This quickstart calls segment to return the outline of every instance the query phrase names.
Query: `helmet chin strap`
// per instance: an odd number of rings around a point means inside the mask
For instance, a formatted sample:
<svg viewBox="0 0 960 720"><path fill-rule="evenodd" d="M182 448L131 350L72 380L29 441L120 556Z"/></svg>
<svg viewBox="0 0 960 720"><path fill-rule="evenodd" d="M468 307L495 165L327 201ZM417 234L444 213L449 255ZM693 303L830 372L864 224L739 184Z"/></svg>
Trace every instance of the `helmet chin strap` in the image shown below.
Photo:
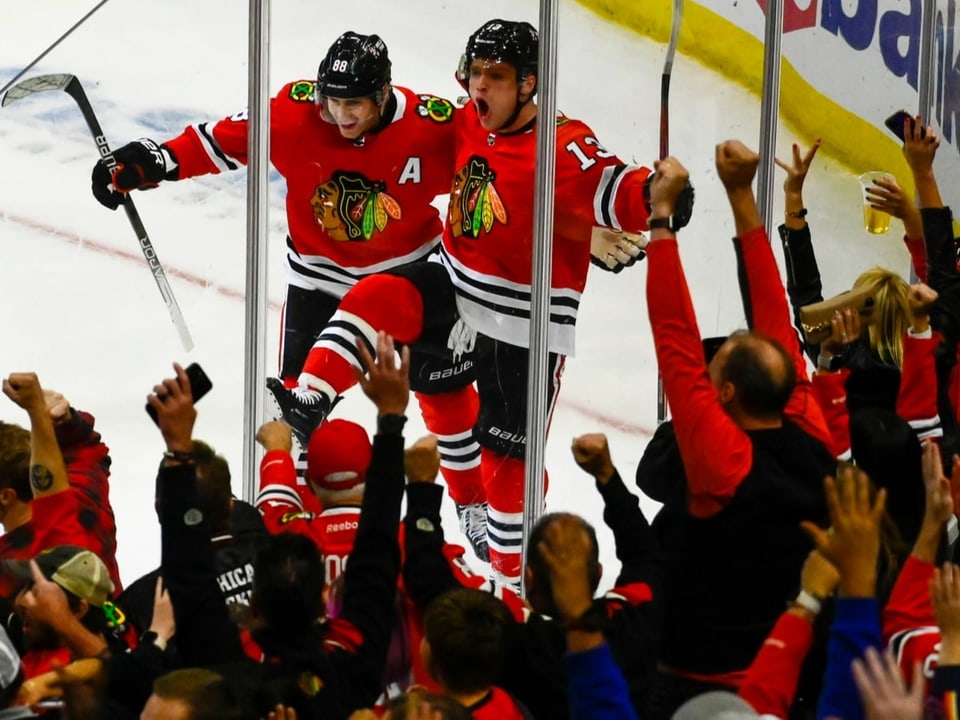
<svg viewBox="0 0 960 720"><path fill-rule="evenodd" d="M388 88L384 91L385 95L383 102L378 105L378 112L379 116L376 125L371 129L370 133L375 133L379 132L392 122L395 116L397 107L396 96L392 93L392 88Z"/></svg>
<svg viewBox="0 0 960 720"><path fill-rule="evenodd" d="M518 74L517 80L518 84L516 103L515 109L509 117L500 127L496 132L502 132L502 128L511 127L517 120L520 114L523 110L532 100L535 94L536 83L528 96L524 100L519 85L530 75L526 75L521 79ZM507 134L521 130L526 128L526 123L523 128L519 128Z"/></svg>
<svg viewBox="0 0 960 720"><path fill-rule="evenodd" d="M518 90L516 104L514 110L509 117L500 127L497 131L503 134L510 134L517 132L526 128L526 124L523 128L518 128L512 131L504 132L502 128L509 128L516 122L524 108L532 101L534 95L530 94L525 100L523 100L520 92Z"/></svg>

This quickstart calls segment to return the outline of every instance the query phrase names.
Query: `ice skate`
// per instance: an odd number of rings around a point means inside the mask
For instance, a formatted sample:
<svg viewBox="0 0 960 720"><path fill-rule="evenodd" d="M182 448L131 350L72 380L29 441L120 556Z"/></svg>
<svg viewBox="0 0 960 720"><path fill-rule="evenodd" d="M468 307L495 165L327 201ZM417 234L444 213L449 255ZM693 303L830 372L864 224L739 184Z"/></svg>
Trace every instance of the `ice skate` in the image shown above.
<svg viewBox="0 0 960 720"><path fill-rule="evenodd" d="M487 502L464 505L456 504L456 509L460 524L461 533L466 537L478 559L485 562L490 562L489 550L487 538Z"/></svg>
<svg viewBox="0 0 960 720"><path fill-rule="evenodd" d="M320 425L330 412L332 402L322 393L314 389L299 387L288 390L279 378L267 378L267 389L283 420L290 425L301 448L306 448L311 434L316 427Z"/></svg>

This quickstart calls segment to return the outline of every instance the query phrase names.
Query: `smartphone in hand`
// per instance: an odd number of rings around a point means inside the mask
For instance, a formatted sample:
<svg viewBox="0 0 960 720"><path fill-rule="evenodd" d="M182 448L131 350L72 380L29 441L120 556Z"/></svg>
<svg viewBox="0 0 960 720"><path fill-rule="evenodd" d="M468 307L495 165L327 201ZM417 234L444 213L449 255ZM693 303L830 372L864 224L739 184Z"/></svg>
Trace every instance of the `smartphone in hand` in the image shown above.
<svg viewBox="0 0 960 720"><path fill-rule="evenodd" d="M184 370L190 382L192 396L195 404L197 402L212 389L212 382L198 363L192 363ZM149 403L145 405L146 411L150 416L155 424L159 424L156 411Z"/></svg>
<svg viewBox="0 0 960 720"><path fill-rule="evenodd" d="M904 127L906 122L909 121L909 127L911 127L915 121L913 116L905 110L899 110L888 117L885 121L885 125L901 142L905 142ZM921 137L925 136L925 129L921 128Z"/></svg>

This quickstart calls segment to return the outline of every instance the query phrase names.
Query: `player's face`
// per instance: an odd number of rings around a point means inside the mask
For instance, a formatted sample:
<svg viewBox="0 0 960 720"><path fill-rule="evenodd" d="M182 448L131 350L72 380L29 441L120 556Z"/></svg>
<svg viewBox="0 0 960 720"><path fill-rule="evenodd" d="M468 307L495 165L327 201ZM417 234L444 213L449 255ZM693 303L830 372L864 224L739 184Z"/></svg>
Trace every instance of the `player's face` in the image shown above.
<svg viewBox="0 0 960 720"><path fill-rule="evenodd" d="M325 101L325 109L331 118L337 125L342 136L349 139L356 139L374 128L380 120L380 110L374 99L369 97L344 99L327 97Z"/></svg>
<svg viewBox="0 0 960 720"><path fill-rule="evenodd" d="M516 110L519 96L523 96L532 91L533 79L528 77L518 84L517 70L510 64L490 60L476 59L471 62L469 70L469 93L477 110L480 122L484 129L490 131L509 131L524 123L530 118L516 119L507 127Z"/></svg>

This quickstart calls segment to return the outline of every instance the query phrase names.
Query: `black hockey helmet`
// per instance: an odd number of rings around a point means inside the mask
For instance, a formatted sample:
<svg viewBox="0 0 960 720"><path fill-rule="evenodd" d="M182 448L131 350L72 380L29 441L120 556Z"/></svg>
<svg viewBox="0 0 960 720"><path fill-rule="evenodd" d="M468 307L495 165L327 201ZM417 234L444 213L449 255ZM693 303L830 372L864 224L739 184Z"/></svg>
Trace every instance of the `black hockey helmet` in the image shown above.
<svg viewBox="0 0 960 720"><path fill-rule="evenodd" d="M498 19L494 19L487 22L471 35L461 58L457 76L459 82L466 89L468 85L470 65L474 60L479 59L508 63L514 66L517 72L518 81L532 74L537 75L538 57L538 32L530 23Z"/></svg>
<svg viewBox="0 0 960 720"><path fill-rule="evenodd" d="M378 35L362 35L352 32L345 32L334 42L319 66L317 80L317 95L318 103L324 97L342 98L346 99L373 96L378 104L383 101L382 90L391 80L391 63L386 45Z"/></svg>

